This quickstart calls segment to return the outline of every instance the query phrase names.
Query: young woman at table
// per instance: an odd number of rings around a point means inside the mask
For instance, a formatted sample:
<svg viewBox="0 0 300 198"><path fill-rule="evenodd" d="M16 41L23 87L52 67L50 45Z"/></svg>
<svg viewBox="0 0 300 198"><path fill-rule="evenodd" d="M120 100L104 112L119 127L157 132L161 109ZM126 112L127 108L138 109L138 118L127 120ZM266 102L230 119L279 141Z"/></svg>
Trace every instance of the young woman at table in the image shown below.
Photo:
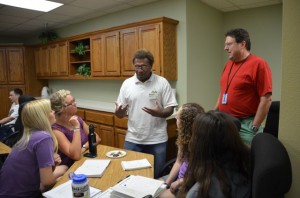
<svg viewBox="0 0 300 198"><path fill-rule="evenodd" d="M178 154L175 162L165 182L169 188L169 189L164 192L160 197L174 197L182 183L184 175L188 165L187 161L189 156L188 144L192 135L192 128L195 117L200 113L204 113L204 109L198 104L194 103L187 103L182 105L177 112L176 117L178 132L178 137L176 143L178 147Z"/></svg>
<svg viewBox="0 0 300 198"><path fill-rule="evenodd" d="M51 126L57 139L59 151L58 152L62 160L61 165L56 168L57 174L60 175L65 172L73 163L81 158L81 154L89 148L88 139L89 128L87 124L80 117L75 115L77 112L77 108L75 100L70 91L66 90L60 90L50 95L51 106L55 113L57 122ZM96 133L96 141L98 145L100 142L100 138Z"/></svg>
<svg viewBox="0 0 300 198"><path fill-rule="evenodd" d="M239 134L238 128L231 117L228 114L216 111L211 111L198 115L194 120L193 131L189 146L190 151L189 164L185 175L183 184L179 191L179 197L185 197L190 198L199 197L208 198L206 197L223 198L246 198L250 197L251 188L250 183L250 152L248 147L242 140Z"/></svg>
<svg viewBox="0 0 300 198"><path fill-rule="evenodd" d="M33 198L41 196L41 188L44 190L53 186L56 182L56 177L53 171L54 165L61 160L59 157L55 160L54 154L57 150L57 140L51 129L51 124L55 123L55 116L50 106L50 101L46 99L42 99L29 102L25 105L22 111L22 121L24 128L24 132L22 138L17 142L8 156L0 172L0 197L12 197Z"/></svg>

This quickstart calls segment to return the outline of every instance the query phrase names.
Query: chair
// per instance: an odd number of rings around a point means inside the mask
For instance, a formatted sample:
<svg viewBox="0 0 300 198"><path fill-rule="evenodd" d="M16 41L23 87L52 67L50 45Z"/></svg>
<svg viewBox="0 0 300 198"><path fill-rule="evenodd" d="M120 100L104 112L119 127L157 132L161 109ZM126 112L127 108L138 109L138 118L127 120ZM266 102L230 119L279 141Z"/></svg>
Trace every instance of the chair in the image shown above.
<svg viewBox="0 0 300 198"><path fill-rule="evenodd" d="M292 170L290 160L287 152L285 148L281 142L276 138L270 134L266 133L259 133L253 138L251 146L251 150L252 190L252 198L283 198L285 194L289 191L292 181Z"/></svg>
<svg viewBox="0 0 300 198"><path fill-rule="evenodd" d="M274 137L278 138L278 133L279 119L280 105L280 101L273 101L270 107L269 111L267 115L266 124L264 130L265 133L269 133L273 135Z"/></svg>

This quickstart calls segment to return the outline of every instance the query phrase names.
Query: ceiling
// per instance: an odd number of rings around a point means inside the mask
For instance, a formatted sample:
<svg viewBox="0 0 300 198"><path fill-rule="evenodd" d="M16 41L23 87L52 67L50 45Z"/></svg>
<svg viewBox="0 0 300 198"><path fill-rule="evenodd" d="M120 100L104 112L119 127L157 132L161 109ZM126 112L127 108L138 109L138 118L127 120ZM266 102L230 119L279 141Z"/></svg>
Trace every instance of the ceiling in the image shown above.
<svg viewBox="0 0 300 198"><path fill-rule="evenodd" d="M47 13L19 8L4 5L0 3L0 36L6 37L25 38L36 36L46 28L51 30L64 27L73 24L111 13L127 9L156 1L164 1L162 0L51 0L53 1L63 3L64 5ZM277 4L281 3L283 0L199 0L202 2L224 12L239 10Z"/></svg>

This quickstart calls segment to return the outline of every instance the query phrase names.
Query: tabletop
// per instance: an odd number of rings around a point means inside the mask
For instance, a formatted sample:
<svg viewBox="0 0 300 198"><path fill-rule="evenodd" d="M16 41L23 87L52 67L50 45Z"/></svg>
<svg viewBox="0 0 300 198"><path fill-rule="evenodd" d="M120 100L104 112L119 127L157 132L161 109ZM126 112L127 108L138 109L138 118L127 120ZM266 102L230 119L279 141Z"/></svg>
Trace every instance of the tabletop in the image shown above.
<svg viewBox="0 0 300 198"><path fill-rule="evenodd" d="M0 143L0 154L10 153L11 149L10 147L1 142Z"/></svg>
<svg viewBox="0 0 300 198"><path fill-rule="evenodd" d="M138 152L122 149L112 147L103 145L97 145L97 151L98 155L95 159L112 159L109 165L101 178L88 178L90 186L97 188L104 191L110 187L114 186L116 183L125 178L129 175L139 175L151 178L153 178L154 174L154 155ZM128 171L124 171L121 166L121 161L126 161L143 159L146 158L152 166L152 168L150 168ZM69 180L68 175L71 172L75 172L76 169L83 164L86 159L90 159L92 158L83 157L78 161L76 161L62 177L56 184L55 187ZM121 150L126 151L127 154L123 157L119 158L110 158L106 156L106 153L113 150Z"/></svg>

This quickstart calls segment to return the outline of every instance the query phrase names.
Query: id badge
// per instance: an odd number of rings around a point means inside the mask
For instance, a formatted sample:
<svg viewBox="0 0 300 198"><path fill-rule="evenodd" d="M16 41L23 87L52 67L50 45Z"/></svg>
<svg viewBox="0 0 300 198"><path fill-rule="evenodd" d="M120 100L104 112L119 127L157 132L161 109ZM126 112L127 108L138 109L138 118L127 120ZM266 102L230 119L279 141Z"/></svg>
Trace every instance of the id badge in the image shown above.
<svg viewBox="0 0 300 198"><path fill-rule="evenodd" d="M227 104L227 100L228 94L226 93L224 93L222 97L222 104Z"/></svg>

